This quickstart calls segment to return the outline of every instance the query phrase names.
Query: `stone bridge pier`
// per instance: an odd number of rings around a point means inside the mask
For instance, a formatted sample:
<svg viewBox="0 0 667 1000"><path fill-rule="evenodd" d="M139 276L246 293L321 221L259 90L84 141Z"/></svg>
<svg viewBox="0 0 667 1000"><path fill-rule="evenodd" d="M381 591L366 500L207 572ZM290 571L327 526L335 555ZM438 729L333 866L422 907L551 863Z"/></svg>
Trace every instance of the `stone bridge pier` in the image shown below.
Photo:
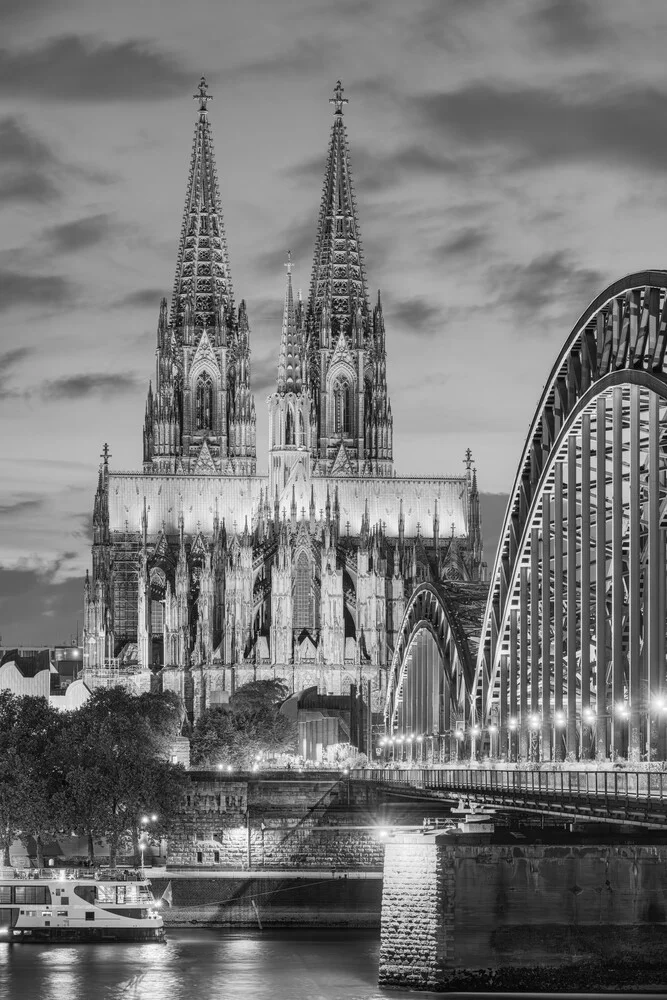
<svg viewBox="0 0 667 1000"><path fill-rule="evenodd" d="M477 835L434 833L398 833L388 839L385 851L379 979L380 987L424 990L473 989L597 989L625 983L667 984L667 848L664 844L562 843L530 843L507 836L506 844Z"/></svg>

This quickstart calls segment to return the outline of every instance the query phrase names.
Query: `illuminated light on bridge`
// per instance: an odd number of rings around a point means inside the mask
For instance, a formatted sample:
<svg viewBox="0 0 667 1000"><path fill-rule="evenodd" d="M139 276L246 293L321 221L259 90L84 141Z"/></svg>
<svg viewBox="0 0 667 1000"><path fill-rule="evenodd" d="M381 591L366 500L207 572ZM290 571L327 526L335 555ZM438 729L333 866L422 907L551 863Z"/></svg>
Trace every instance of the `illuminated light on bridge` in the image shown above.
<svg viewBox="0 0 667 1000"><path fill-rule="evenodd" d="M477 585L423 583L408 602L390 669L385 710L385 731L390 738L419 732L431 736L426 753L442 762L488 754L508 760L667 759L667 686L665 675L667 597L667 270L636 273L611 285L594 300L569 335L548 378L529 431L510 498L487 596Z"/></svg>
<svg viewBox="0 0 667 1000"><path fill-rule="evenodd" d="M499 753L512 759L576 759L614 756L665 759L666 686L665 679L667 477L667 272L642 272L616 282L595 299L570 334L549 376L531 425L511 494L491 581L471 695L471 715L485 727L499 726Z"/></svg>

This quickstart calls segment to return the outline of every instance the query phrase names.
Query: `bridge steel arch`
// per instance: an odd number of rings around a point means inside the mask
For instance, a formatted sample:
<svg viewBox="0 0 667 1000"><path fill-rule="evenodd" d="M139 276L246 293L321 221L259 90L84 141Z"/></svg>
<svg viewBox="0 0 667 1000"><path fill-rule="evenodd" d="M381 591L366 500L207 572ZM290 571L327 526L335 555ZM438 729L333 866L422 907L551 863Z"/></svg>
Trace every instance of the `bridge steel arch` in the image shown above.
<svg viewBox="0 0 667 1000"><path fill-rule="evenodd" d="M498 736L488 742L492 752L514 759L562 759L614 757L666 759L667 690L665 680L667 473L667 271L647 271L627 276L608 287L588 307L568 337L549 376L531 424L507 508L486 605L471 696L473 717Z"/></svg>
<svg viewBox="0 0 667 1000"><path fill-rule="evenodd" d="M462 735L473 726L471 693L474 674L476 643L486 592L486 584L442 583L424 582L413 591L406 608L393 654L389 673L385 706L385 731L388 736L440 736L446 741L440 745L445 759L456 756L463 749L456 737L457 730Z"/></svg>

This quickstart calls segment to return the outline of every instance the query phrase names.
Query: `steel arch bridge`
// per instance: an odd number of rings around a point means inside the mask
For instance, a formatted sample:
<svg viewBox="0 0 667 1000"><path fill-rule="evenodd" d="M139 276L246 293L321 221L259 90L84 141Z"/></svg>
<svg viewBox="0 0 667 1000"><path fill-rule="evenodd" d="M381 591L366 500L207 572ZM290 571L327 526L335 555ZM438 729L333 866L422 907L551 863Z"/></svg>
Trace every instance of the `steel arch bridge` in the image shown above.
<svg viewBox="0 0 667 1000"><path fill-rule="evenodd" d="M510 497L493 570L470 694L472 716L488 734L490 751L516 759L568 759L612 756L665 758L666 687L665 678L667 475L667 271L647 271L627 276L606 288L588 307L568 337L550 373L531 424Z"/></svg>
<svg viewBox="0 0 667 1000"><path fill-rule="evenodd" d="M412 594L406 608L390 666L385 706L385 733L403 738L415 736L446 735L452 739L446 756L455 755L456 733L461 734L474 723L472 715L472 690L480 625L487 592L486 584L425 582L418 586Z"/></svg>

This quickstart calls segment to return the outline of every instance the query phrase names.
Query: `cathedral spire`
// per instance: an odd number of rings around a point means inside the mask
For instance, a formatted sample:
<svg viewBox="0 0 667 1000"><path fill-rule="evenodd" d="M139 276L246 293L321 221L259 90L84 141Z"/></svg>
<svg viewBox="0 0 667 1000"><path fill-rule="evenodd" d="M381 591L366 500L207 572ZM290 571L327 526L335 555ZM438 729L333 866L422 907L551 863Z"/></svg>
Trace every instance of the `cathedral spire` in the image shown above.
<svg viewBox="0 0 667 1000"><path fill-rule="evenodd" d="M359 228L351 178L349 147L343 119L343 105L348 103L339 80L330 101L335 109L325 173L325 178L319 217L309 299L309 311L316 315L320 314L325 306L330 317L346 331L359 303L368 312L366 284Z"/></svg>
<svg viewBox="0 0 667 1000"><path fill-rule="evenodd" d="M290 392L298 393L301 388L301 361L291 276L293 264L291 257L291 251L288 251L285 266L287 273L287 279L285 295L277 387L279 393L284 394Z"/></svg>
<svg viewBox="0 0 667 1000"><path fill-rule="evenodd" d="M213 98L208 92L206 80L202 77L194 100L198 101L198 112L195 128L189 175L171 308L171 324L177 328L182 327L186 302L191 304L191 320L195 328L215 328L220 303L227 312L233 308L233 294L219 189L214 157L212 133L208 117L208 102Z"/></svg>

